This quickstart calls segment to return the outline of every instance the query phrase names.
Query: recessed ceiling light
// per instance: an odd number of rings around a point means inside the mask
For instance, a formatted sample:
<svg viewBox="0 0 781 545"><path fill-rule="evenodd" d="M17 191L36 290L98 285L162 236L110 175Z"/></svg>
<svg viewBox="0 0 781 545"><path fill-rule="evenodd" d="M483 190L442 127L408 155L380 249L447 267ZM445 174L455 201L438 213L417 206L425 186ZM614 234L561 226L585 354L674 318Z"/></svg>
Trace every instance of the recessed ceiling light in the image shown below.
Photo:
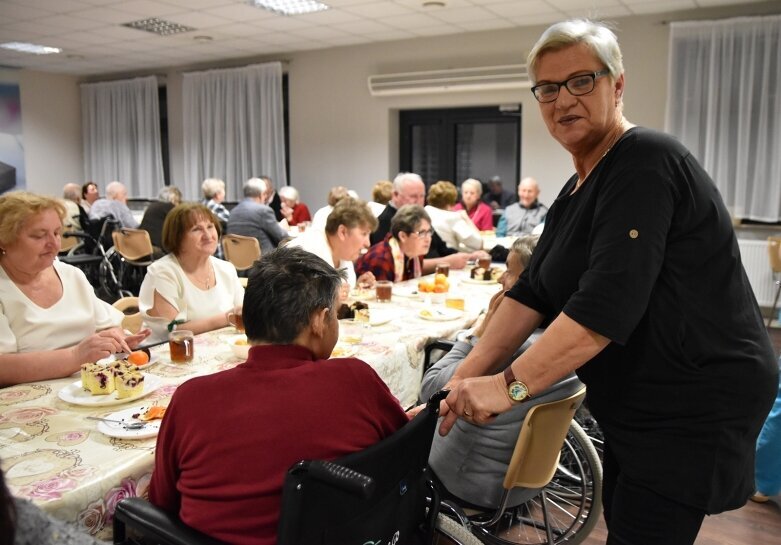
<svg viewBox="0 0 781 545"><path fill-rule="evenodd" d="M284 15L296 15L327 10L330 6L314 0L249 0L249 4L255 7L263 8L276 13Z"/></svg>
<svg viewBox="0 0 781 545"><path fill-rule="evenodd" d="M123 26L139 30L150 32L158 35L165 36L196 30L195 28L182 25L154 17L121 24Z"/></svg>
<svg viewBox="0 0 781 545"><path fill-rule="evenodd" d="M60 53L62 52L62 48L53 47L21 42L9 42L0 44L0 47L11 50L34 54L40 55Z"/></svg>

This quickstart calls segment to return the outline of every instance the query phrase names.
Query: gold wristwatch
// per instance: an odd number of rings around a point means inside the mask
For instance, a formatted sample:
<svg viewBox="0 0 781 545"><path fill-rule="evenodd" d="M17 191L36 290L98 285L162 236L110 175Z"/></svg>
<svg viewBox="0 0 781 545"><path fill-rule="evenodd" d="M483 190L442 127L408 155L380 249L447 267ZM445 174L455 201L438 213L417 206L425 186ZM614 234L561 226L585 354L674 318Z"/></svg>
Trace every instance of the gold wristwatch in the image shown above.
<svg viewBox="0 0 781 545"><path fill-rule="evenodd" d="M504 371L504 376L507 386L507 394L511 401L516 402L524 402L531 398L531 395L527 386L522 382L517 380L514 375L511 365L508 365Z"/></svg>

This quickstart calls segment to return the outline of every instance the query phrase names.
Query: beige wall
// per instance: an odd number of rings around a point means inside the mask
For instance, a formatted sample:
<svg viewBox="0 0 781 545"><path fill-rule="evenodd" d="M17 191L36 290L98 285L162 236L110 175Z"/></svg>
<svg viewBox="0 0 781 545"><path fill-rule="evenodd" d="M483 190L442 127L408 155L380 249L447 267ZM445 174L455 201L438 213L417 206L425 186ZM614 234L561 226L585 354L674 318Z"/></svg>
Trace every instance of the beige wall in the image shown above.
<svg viewBox="0 0 781 545"><path fill-rule="evenodd" d="M68 182L83 183L83 174L80 97L77 77L57 75L22 70L20 74L20 86L23 132L28 189L42 193L61 195L63 185Z"/></svg>
<svg viewBox="0 0 781 545"><path fill-rule="evenodd" d="M398 167L398 111L404 109L495 105L520 102L523 110L521 176L535 176L542 185L541 199L549 204L573 169L569 156L548 135L539 115L538 107L528 90L456 93L399 97L371 98L366 84L369 75L395 72L505 64L524 62L526 53L544 28L540 26L310 51L286 55L290 87L290 183L299 188L303 201L313 209L323 205L328 188L337 184L346 185L367 198L375 180L393 177ZM39 191L58 192L64 182L82 180L79 90L76 78L20 71L28 187ZM673 18L662 15L617 19L617 31L625 59L626 76L625 113L630 121L662 130L666 98L669 27L660 22L665 19L717 18L745 13L777 13L780 2L676 13ZM183 180L181 81L182 66L167 71L171 183L181 186L200 182ZM257 58L222 63L230 67L269 59Z"/></svg>
<svg viewBox="0 0 781 545"><path fill-rule="evenodd" d="M367 79L371 74L526 62L524 57L545 27L513 29L315 51L292 55L289 67L290 101L290 183L298 187L304 201L318 206L323 204L329 187L339 184L351 187L367 198L374 181L392 177L398 169L398 111L405 109L451 107L520 103L522 108L522 152L521 176L534 176L541 184L543 203L553 201L563 183L574 171L569 155L550 138L539 114L537 103L527 89L486 92L460 92L398 97L372 97L368 92ZM628 87L625 96L625 113L632 122L663 129L665 107L668 27L657 23L659 17L624 20L619 27L619 38L625 57Z"/></svg>

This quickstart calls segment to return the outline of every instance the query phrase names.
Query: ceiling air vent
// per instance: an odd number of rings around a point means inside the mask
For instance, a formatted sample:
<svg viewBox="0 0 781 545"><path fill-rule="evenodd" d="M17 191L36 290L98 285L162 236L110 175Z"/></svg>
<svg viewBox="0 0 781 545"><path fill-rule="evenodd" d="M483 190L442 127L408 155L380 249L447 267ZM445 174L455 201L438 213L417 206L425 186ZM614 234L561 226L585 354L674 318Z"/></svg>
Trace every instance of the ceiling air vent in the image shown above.
<svg viewBox="0 0 781 545"><path fill-rule="evenodd" d="M368 83L369 91L372 96L391 96L449 92L494 90L527 88L531 86L525 64L506 65L422 71L368 76Z"/></svg>

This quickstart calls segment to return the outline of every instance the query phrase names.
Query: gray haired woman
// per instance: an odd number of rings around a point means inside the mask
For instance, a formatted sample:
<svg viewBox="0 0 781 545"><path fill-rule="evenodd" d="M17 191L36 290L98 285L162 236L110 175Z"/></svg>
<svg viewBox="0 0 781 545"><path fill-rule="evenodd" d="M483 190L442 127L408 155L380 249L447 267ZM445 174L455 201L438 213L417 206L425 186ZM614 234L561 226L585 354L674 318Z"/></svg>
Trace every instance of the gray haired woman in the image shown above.
<svg viewBox="0 0 781 545"><path fill-rule="evenodd" d="M754 490L753 459L757 436L778 388L775 354L743 267L731 219L712 180L686 148L665 134L632 125L623 115L624 73L617 37L606 26L583 19L553 24L532 48L528 61L533 93L550 134L571 154L576 172L566 183L547 215L545 229L528 267L503 300L480 342L453 375L442 432L446 433L458 418L481 424L533 397L573 370L587 386L589 407L603 429L605 440L603 504L611 544L692 545L705 515L741 507ZM501 374L489 374L542 324L546 332Z"/></svg>
<svg viewBox="0 0 781 545"><path fill-rule="evenodd" d="M397 282L421 276L424 257L430 247L433 233L430 217L423 207L418 205L405 205L398 209L391 222L391 232L381 241L370 247L366 254L362 255L355 263L355 270L358 277L370 271L377 280L386 280Z"/></svg>

